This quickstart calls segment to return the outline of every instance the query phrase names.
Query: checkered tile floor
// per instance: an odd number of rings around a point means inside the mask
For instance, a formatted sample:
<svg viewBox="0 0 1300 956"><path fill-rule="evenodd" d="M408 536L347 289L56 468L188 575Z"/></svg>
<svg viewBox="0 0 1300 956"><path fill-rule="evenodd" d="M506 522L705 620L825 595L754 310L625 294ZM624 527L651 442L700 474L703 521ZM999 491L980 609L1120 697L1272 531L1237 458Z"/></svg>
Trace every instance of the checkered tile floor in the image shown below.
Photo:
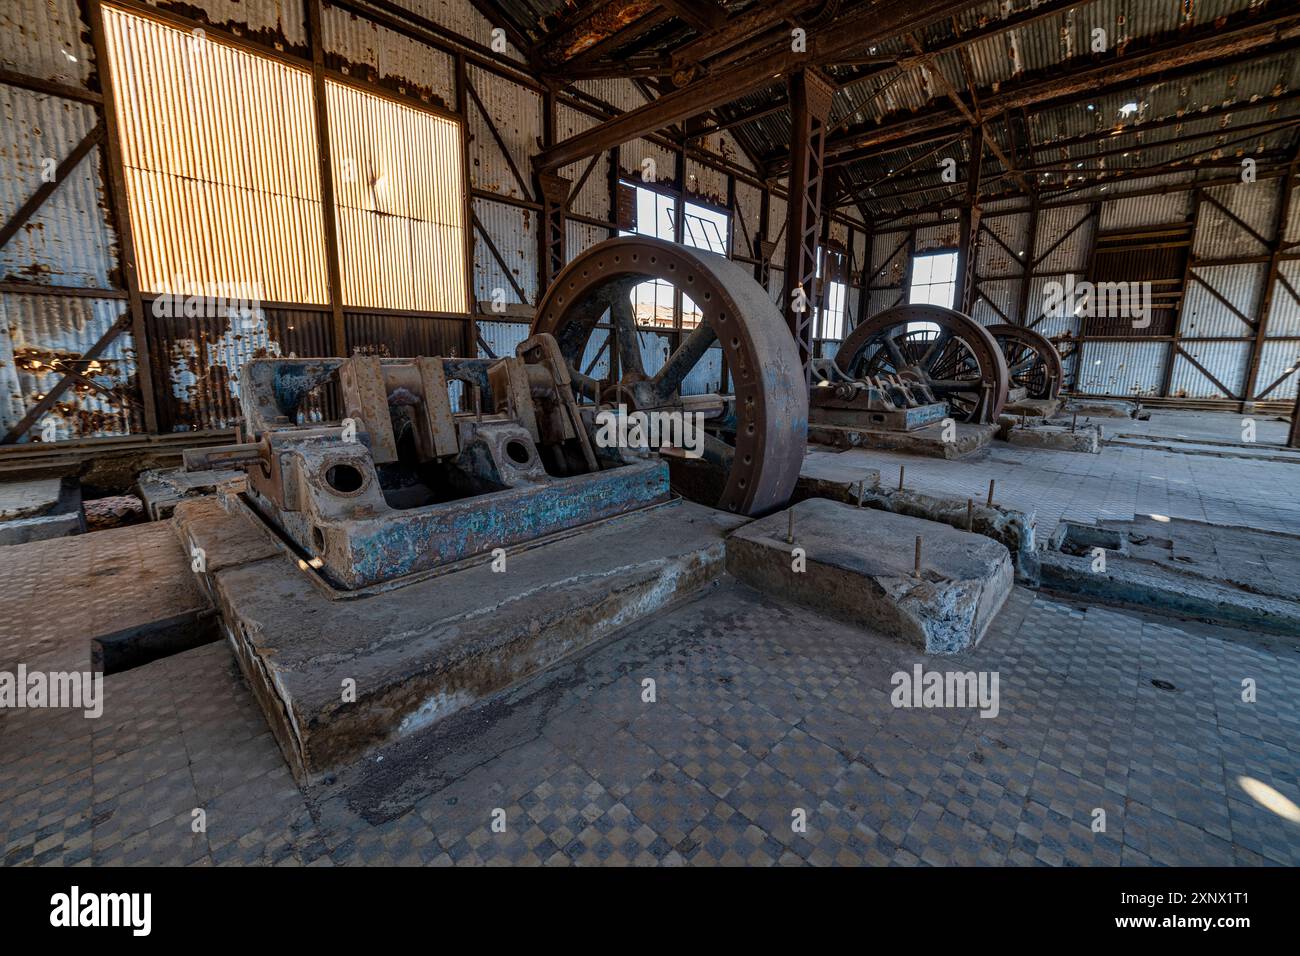
<svg viewBox="0 0 1300 956"><path fill-rule="evenodd" d="M214 644L108 678L105 715L97 721L53 711L0 711L0 859L6 864L545 865L1300 864L1298 761L1300 746L1300 644L1115 611L1081 609L1018 589L979 650L960 659L922 658L887 640L775 604L731 582L493 701L328 782L304 791L291 778L225 644ZM1001 712L989 720L970 710L903 710L890 706L891 676L919 662L929 668L998 671ZM1242 702L1245 680L1254 681L1256 701Z"/></svg>

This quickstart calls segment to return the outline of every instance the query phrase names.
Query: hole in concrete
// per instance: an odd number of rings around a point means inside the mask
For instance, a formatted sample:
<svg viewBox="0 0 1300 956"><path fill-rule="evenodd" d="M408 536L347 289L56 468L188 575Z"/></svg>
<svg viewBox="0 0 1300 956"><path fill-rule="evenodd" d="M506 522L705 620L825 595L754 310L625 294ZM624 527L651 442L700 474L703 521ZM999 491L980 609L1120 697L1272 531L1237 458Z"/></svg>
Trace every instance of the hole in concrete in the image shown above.
<svg viewBox="0 0 1300 956"><path fill-rule="evenodd" d="M323 554L325 547L325 540L323 532L320 527L313 527L312 532L312 539L314 548L318 554Z"/></svg>
<svg viewBox="0 0 1300 956"><path fill-rule="evenodd" d="M325 476L326 483L334 490L340 493L349 494L358 491L364 483L364 476L358 468L348 464L337 464L328 469Z"/></svg>
<svg viewBox="0 0 1300 956"><path fill-rule="evenodd" d="M1093 548L1099 547L1108 551L1124 551L1125 537L1118 531L1102 527L1064 522L1055 535L1057 548L1060 552L1077 556L1090 554Z"/></svg>
<svg viewBox="0 0 1300 956"><path fill-rule="evenodd" d="M505 449L508 457L513 461L519 464L527 464L531 459L531 454L529 448L524 442L517 440L511 440L506 442Z"/></svg>
<svg viewBox="0 0 1300 956"><path fill-rule="evenodd" d="M1177 689L1173 683L1160 679L1151 679L1150 684L1158 689L1169 691L1172 691Z"/></svg>

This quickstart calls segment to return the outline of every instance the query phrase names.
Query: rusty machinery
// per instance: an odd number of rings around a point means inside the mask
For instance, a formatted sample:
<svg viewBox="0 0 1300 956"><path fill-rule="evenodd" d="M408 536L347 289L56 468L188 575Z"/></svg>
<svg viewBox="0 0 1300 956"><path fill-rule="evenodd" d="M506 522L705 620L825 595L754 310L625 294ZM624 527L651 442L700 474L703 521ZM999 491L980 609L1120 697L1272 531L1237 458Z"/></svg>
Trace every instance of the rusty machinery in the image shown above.
<svg viewBox="0 0 1300 956"><path fill-rule="evenodd" d="M627 237L597 245L564 268L540 303L530 335L513 356L496 359L408 358L257 359L246 363L239 379L245 443L186 452L187 469L240 467L248 474L244 499L335 587L352 590L443 567L493 549L515 545L670 499L669 466L702 468L714 477L703 486L705 503L741 514L757 515L784 505L793 490L802 458L808 395L794 346L783 319L760 286L742 268L719 257L657 240ZM668 282L696 303L702 318L654 375L645 372L630 294L636 284L653 280ZM636 411L697 413L709 421L700 461L685 461L680 447L639 450L604 446L598 441L600 413L619 406ZM732 394L683 395L685 378L716 342L735 386ZM610 356L599 377L581 360L598 331ZM332 422L311 423L321 408L335 408Z"/></svg>
<svg viewBox="0 0 1300 956"><path fill-rule="evenodd" d="M1026 398L1038 400L1054 400L1058 398L1064 379L1062 358L1049 339L1030 328L1005 324L986 327L1002 351L1010 373L1012 386L1024 389Z"/></svg>
<svg viewBox="0 0 1300 956"><path fill-rule="evenodd" d="M854 327L823 374L831 383L813 389L812 418L832 424L849 424L847 417L855 407L860 411L858 422L896 430L912 430L949 416L960 422L987 424L995 422L1008 399L1011 376L1002 351L991 332L963 313L932 305L906 305L884 310ZM848 397L847 388L856 383L858 390Z"/></svg>

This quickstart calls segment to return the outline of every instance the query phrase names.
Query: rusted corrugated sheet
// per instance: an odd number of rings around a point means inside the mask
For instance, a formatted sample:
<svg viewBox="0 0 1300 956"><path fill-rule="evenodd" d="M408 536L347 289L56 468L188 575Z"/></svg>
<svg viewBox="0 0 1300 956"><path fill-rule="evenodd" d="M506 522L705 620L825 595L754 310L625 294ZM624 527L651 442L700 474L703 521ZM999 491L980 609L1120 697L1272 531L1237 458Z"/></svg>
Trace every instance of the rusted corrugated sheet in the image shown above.
<svg viewBox="0 0 1300 956"><path fill-rule="evenodd" d="M498 321L479 317L477 324L479 335L491 350L492 354L499 358L514 356L518 345L522 343L529 336L530 324L526 322ZM487 358L487 354L480 345L480 357Z"/></svg>
<svg viewBox="0 0 1300 956"><path fill-rule="evenodd" d="M384 81L393 86L408 86L409 94L426 96L437 105L450 108L456 103L454 65L452 56L340 9L324 6L322 18L322 36L327 55L326 64L362 78Z"/></svg>
<svg viewBox="0 0 1300 956"><path fill-rule="evenodd" d="M466 320L423 316L397 315L374 311L349 311L345 315L349 351L398 357L435 356L451 357L468 355L464 344Z"/></svg>
<svg viewBox="0 0 1300 956"><path fill-rule="evenodd" d="M84 86L92 71L93 54L78 0L7 0L0 9L0 33L5 39L2 61L5 68L26 75L74 86Z"/></svg>
<svg viewBox="0 0 1300 956"><path fill-rule="evenodd" d="M1035 238L1035 258L1041 257L1059 241L1059 245L1039 264L1036 271L1045 272L1081 271L1086 268L1095 230L1095 223L1081 221L1089 215L1088 206L1071 206L1041 210Z"/></svg>
<svg viewBox="0 0 1300 956"><path fill-rule="evenodd" d="M686 162L686 177L685 184L687 196L707 201L720 206L726 206L729 178L726 174L688 158Z"/></svg>
<svg viewBox="0 0 1300 956"><path fill-rule="evenodd" d="M162 431L184 431L231 427L239 421L242 415L238 402L239 371L248 359L281 356L313 357L331 354L329 311L325 309L294 309L264 306L246 315L157 316L146 302L146 322L155 358L154 373L158 390L170 398L160 409Z"/></svg>
<svg viewBox="0 0 1300 956"><path fill-rule="evenodd" d="M732 256L755 257L755 240L759 238L758 231L761 224L761 192L758 188L746 183L736 182L736 211L733 215L732 244Z"/></svg>
<svg viewBox="0 0 1300 956"><path fill-rule="evenodd" d="M1192 280L1186 289L1182 315L1181 334L1185 337L1253 336L1253 330L1218 297L1225 299L1251 320L1256 314L1266 268L1263 264L1243 264L1229 266L1195 267L1193 271L1204 283ZM1206 284L1219 294L1215 296L1207 289Z"/></svg>
<svg viewBox="0 0 1300 956"><path fill-rule="evenodd" d="M1190 192L1172 192L1149 195L1116 198L1102 204L1101 215L1101 230L1106 231L1125 230L1148 226L1183 223L1189 218L1191 196Z"/></svg>
<svg viewBox="0 0 1300 956"><path fill-rule="evenodd" d="M906 270L908 250L907 238L908 234L904 232L873 233L871 263L872 275L870 284L875 287L886 285L901 285Z"/></svg>
<svg viewBox="0 0 1300 956"><path fill-rule="evenodd" d="M201 4L181 2L174 0L144 0L152 5L192 17L198 9L206 18L206 22L219 26L237 27L244 36L270 44L279 43L302 50L306 50L308 43L304 0L201 0Z"/></svg>
<svg viewBox="0 0 1300 956"><path fill-rule="evenodd" d="M1214 342L1183 342L1183 348L1233 393L1239 395L1243 385L1250 349L1250 343ZM1169 393L1173 397L1204 398L1220 398L1233 397L1223 391L1182 355L1175 358Z"/></svg>
<svg viewBox="0 0 1300 956"><path fill-rule="evenodd" d="M493 49L493 34L494 24L481 13L475 4L458 0L400 0L400 6L481 45ZM526 62L525 56L506 40L501 56L519 63Z"/></svg>
<svg viewBox="0 0 1300 956"><path fill-rule="evenodd" d="M477 188L521 199L532 199L530 158L542 133L542 98L536 93L485 70L469 67L469 79L488 114L484 116L472 98L469 102L468 141L471 184ZM508 161L492 132L493 126L509 152ZM520 184L515 172L525 180Z"/></svg>
<svg viewBox="0 0 1300 956"><path fill-rule="evenodd" d="M330 144L341 250L344 303L350 306L441 312L468 312L465 285L465 198L462 172L461 123L327 80L326 91L330 114Z"/></svg>
<svg viewBox="0 0 1300 956"><path fill-rule="evenodd" d="M1030 215L1026 214L985 218L982 222L984 229L999 237L1001 243L985 236L979 238L976 274L981 277L1018 276L1025 270L1027 258L1027 235ZM1007 249L1018 254L1024 251L1026 256L1012 256Z"/></svg>
<svg viewBox="0 0 1300 956"><path fill-rule="evenodd" d="M1092 340L1083 344L1081 373L1079 379L1079 391L1088 394L1129 395L1152 395L1158 391L1169 350L1168 342L1125 342Z"/></svg>
<svg viewBox="0 0 1300 956"><path fill-rule="evenodd" d="M1300 305L1288 292L1279 280L1273 296L1267 328L1268 337L1291 336L1300 336ZM1294 289L1300 291L1300 260L1289 260L1279 263L1279 275Z"/></svg>
<svg viewBox="0 0 1300 956"><path fill-rule="evenodd" d="M134 349L130 335L122 332L95 362L79 362L79 358L115 324L126 309L124 300L73 297L0 294L0 431L7 431L70 369L97 383L98 388L78 382L64 392L51 411L35 425L32 433L39 434L46 420L54 423L56 440L126 434L140 427L138 407L130 400L138 395Z"/></svg>
<svg viewBox="0 0 1300 956"><path fill-rule="evenodd" d="M1257 256L1269 250L1212 202L1202 202L1198 214L1198 226L1193 248L1196 257L1216 259L1243 256ZM1206 191L1206 196L1211 197L1266 240L1271 240L1275 225L1281 181L1269 179L1247 184L1238 184L1213 188Z"/></svg>
<svg viewBox="0 0 1300 956"><path fill-rule="evenodd" d="M317 303L325 301L324 247L310 74L130 13L105 9L105 29L121 131L122 151L135 236L139 281L144 290L161 292L196 283L234 285L261 300Z"/></svg>
<svg viewBox="0 0 1300 956"><path fill-rule="evenodd" d="M1034 329L1049 338L1064 336L1077 337L1081 325L1078 316L1063 309L1053 309L1053 315L1044 315L1048 308L1049 300L1047 289L1048 283L1066 283L1066 274L1033 278L1031 282L1027 305L1028 316L1025 320L1026 324L1033 324L1040 316L1044 316ZM1084 278L1081 273L1074 273L1074 279L1076 283Z"/></svg>
<svg viewBox="0 0 1300 956"><path fill-rule="evenodd" d="M570 262L591 247L611 236L610 232L606 229L570 219L566 221L566 254Z"/></svg>
<svg viewBox="0 0 1300 956"><path fill-rule="evenodd" d="M537 215L530 210L482 199L474 199L474 211L505 263L505 270L488 247L482 235L476 229L474 239L474 296L477 301L501 301L506 304L518 302L518 296L507 274L524 290L527 305L535 305L537 298Z"/></svg>
<svg viewBox="0 0 1300 956"><path fill-rule="evenodd" d="M979 285L979 297L972 311L972 317L982 324L987 325L997 324L1005 322L1004 315L1014 321L1021 281L1017 279L981 281Z"/></svg>
<svg viewBox="0 0 1300 956"><path fill-rule="evenodd" d="M1256 394L1262 393L1285 375L1284 380L1264 397L1268 400L1295 399L1297 392L1297 382L1300 378L1296 371L1300 366L1300 341L1267 341L1261 350Z"/></svg>
<svg viewBox="0 0 1300 956"><path fill-rule="evenodd" d="M100 152L97 146L89 152L0 252L0 273L5 279L102 289L109 288L117 265L114 232L110 227L102 181ZM97 124L96 110L90 105L0 85L0 164L5 172L0 178L0 221L7 221L43 184L44 180Z"/></svg>
<svg viewBox="0 0 1300 956"><path fill-rule="evenodd" d="M772 193L769 202L769 219L767 235L768 241L775 243L775 249L772 255L772 263L774 267L784 268L787 236L787 201Z"/></svg>

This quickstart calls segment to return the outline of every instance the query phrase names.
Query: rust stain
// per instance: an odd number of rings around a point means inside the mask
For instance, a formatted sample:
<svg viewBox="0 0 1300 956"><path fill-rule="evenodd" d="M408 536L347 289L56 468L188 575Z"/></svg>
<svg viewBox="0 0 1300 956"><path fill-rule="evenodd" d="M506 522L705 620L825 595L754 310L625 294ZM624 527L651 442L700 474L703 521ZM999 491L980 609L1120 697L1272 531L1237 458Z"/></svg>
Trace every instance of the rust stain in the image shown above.
<svg viewBox="0 0 1300 956"><path fill-rule="evenodd" d="M576 30L564 48L561 59L566 60L571 58L612 36L657 8L659 4L648 0L633 0L623 5L603 8L591 16L582 27L580 31Z"/></svg>

